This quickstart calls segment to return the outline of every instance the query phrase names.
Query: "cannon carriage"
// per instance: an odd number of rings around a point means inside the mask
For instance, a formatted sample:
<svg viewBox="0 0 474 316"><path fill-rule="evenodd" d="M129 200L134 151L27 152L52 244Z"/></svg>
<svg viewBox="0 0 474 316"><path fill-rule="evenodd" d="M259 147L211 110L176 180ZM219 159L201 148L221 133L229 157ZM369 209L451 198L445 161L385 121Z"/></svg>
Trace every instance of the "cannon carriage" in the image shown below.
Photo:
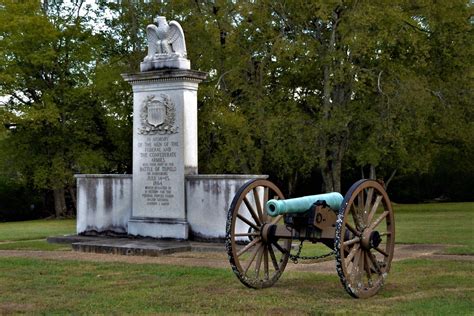
<svg viewBox="0 0 474 316"><path fill-rule="evenodd" d="M391 203L382 183L374 180L362 179L353 184L344 197L336 192L285 200L283 194L275 184L266 180L252 180L242 186L234 197L228 212L226 232L226 247L231 266L238 279L246 286L252 288L263 288L272 286L281 276L289 260L306 259L300 255L303 242L322 243L333 251L324 256L335 255L337 273L346 291L355 298L366 298L374 295L381 289L388 274L393 256L395 240L395 229L394 216ZM292 253L292 240L301 242L297 255Z"/></svg>

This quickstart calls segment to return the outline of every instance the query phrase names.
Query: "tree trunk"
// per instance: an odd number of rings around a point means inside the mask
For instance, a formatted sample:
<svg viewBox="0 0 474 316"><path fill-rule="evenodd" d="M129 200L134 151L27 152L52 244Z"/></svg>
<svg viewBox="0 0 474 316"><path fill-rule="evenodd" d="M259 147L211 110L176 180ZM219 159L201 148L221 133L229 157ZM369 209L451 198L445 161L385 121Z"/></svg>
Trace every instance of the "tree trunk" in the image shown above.
<svg viewBox="0 0 474 316"><path fill-rule="evenodd" d="M371 164L369 165L370 167L369 179L374 179L375 181L376 177L376 172L375 165Z"/></svg>
<svg viewBox="0 0 474 316"><path fill-rule="evenodd" d="M336 157L329 159L321 170L321 174L323 179L323 184L322 188L323 192L341 192L341 182L342 158L344 154L341 148L337 153L330 155Z"/></svg>
<svg viewBox="0 0 474 316"><path fill-rule="evenodd" d="M54 189L53 191L54 195L55 213L56 218L58 218L64 215L66 211L65 192L64 188L60 188L58 189Z"/></svg>
<svg viewBox="0 0 474 316"><path fill-rule="evenodd" d="M325 130L320 137L318 143L320 150L320 158L321 162L320 167L323 180L323 192L341 192L341 178L342 160L346 150L348 141L348 132L343 130L339 131ZM344 86L335 87L331 81L331 76L334 72L334 62L330 62L323 67L323 96L322 119L324 121L331 120L331 111L338 107L342 107L347 101L344 92ZM327 46L327 54L332 57L337 49L337 38L338 26L343 8L338 7L334 10L332 19L331 32Z"/></svg>
<svg viewBox="0 0 474 316"><path fill-rule="evenodd" d="M385 190L387 190L388 186L393 179L396 173L397 173L397 169L394 169L394 170L387 181L385 183Z"/></svg>
<svg viewBox="0 0 474 316"><path fill-rule="evenodd" d="M341 176L342 162L342 158L340 159L336 159L338 160L333 163L333 169L332 173L333 181L333 188L332 192L341 192Z"/></svg>
<svg viewBox="0 0 474 316"><path fill-rule="evenodd" d="M332 174L332 161L327 161L325 165L321 170L321 174L323 179L322 191L325 192L332 192L334 187L333 178L331 172Z"/></svg>
<svg viewBox="0 0 474 316"><path fill-rule="evenodd" d="M298 174L296 171L295 174L292 176L290 176L287 183L288 183L288 193L287 197L291 197L293 194L297 184L298 178Z"/></svg>

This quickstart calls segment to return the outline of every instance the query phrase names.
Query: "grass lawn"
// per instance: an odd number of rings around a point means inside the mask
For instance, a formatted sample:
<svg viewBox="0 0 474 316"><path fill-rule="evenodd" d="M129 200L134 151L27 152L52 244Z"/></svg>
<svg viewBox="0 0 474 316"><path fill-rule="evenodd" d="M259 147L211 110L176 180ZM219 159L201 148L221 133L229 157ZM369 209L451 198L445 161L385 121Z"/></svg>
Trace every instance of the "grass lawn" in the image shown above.
<svg viewBox="0 0 474 316"><path fill-rule="evenodd" d="M474 203L434 203L430 204L402 205L394 205L395 218L396 240L397 243L412 243L441 244L460 245L448 248L447 252L454 254L474 254Z"/></svg>
<svg viewBox="0 0 474 316"><path fill-rule="evenodd" d="M74 234L76 230L76 221L71 219L63 219L61 220L39 220L15 222L8 222L0 223L0 241L17 241L26 240L43 239L52 236L71 234Z"/></svg>
<svg viewBox="0 0 474 316"><path fill-rule="evenodd" d="M378 295L366 300L351 299L343 289L337 276L305 272L286 272L274 287L261 290L250 290L239 283L229 269L195 268L144 264L100 263L12 258L3 258L0 263L0 313L73 314L144 314L167 313L192 314L198 313L229 314L316 314L325 312L343 314L385 314L466 315L474 312L474 294L472 267L464 262L449 261L409 260L395 263L385 287Z"/></svg>
<svg viewBox="0 0 474 316"><path fill-rule="evenodd" d="M66 219L68 220L39 220L16 222L8 222L0 223L0 250L11 250L15 249L26 250L70 250L70 246L64 245L52 244L46 243L46 237L70 234L74 234L76 230L76 220Z"/></svg>
<svg viewBox="0 0 474 316"><path fill-rule="evenodd" d="M0 259L0 314L20 313L41 314L124 314L156 314L164 313L193 314L200 313L223 314L357 314L474 315L474 264L469 261L414 259L394 262L386 285L378 295L366 300L353 299L346 294L337 276L307 272L285 272L280 280L272 288L261 290L247 289L236 279L230 269L193 268L163 265L66 261L29 258L5 258ZM395 205L397 243L437 243L454 245L448 252L473 254L473 227L474 203L447 203L445 204ZM25 249L50 250L61 249L62 245L49 245L44 241L47 236L75 233L75 223L71 220L46 220L28 222L0 223L0 249ZM306 252L327 253L327 248L308 247Z"/></svg>

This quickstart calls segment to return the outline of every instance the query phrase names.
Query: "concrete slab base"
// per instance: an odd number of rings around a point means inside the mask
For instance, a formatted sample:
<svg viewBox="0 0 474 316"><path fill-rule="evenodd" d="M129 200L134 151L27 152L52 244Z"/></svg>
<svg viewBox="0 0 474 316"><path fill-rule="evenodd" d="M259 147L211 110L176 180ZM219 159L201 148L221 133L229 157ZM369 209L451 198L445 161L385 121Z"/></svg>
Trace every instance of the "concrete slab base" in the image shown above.
<svg viewBox="0 0 474 316"><path fill-rule="evenodd" d="M109 254L130 255L153 256L157 256L179 252L190 251L192 247L187 243L172 242L174 243L161 242L139 241L141 242L129 241L125 242L122 240L110 240L104 243L104 241L86 242L73 243L72 246L73 250L82 252L105 253Z"/></svg>
<svg viewBox="0 0 474 316"><path fill-rule="evenodd" d="M99 236L92 236L70 235L66 236L51 237L46 240L50 243L70 244L73 250L78 252L101 253L122 255L145 256L160 256L180 252L194 251L201 252L225 252L225 248L223 243L210 243L160 239L146 238L115 237Z"/></svg>

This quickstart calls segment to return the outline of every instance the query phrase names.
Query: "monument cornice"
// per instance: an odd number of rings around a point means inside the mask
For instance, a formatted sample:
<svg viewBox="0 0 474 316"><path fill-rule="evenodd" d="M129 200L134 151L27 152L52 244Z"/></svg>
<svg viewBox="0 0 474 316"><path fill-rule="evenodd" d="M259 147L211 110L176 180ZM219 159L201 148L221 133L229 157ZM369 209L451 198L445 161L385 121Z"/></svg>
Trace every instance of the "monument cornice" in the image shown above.
<svg viewBox="0 0 474 316"><path fill-rule="evenodd" d="M171 68L167 69L163 69L145 72L129 73L122 74L123 79L128 82L132 83L139 82L152 82L175 81L190 81L199 83L206 79L208 73L200 71L184 69L174 69Z"/></svg>
<svg viewBox="0 0 474 316"><path fill-rule="evenodd" d="M74 178L78 179L79 178L132 178L132 174L76 174L75 173Z"/></svg>

